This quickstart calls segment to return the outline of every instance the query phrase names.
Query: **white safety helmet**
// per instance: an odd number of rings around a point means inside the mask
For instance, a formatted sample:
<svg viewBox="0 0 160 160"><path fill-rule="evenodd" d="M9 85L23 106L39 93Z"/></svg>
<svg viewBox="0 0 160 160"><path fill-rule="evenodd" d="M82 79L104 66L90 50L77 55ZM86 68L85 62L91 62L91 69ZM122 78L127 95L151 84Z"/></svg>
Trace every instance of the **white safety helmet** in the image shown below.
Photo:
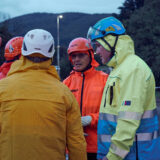
<svg viewBox="0 0 160 160"><path fill-rule="evenodd" d="M24 37L22 49L22 55L26 56L30 55L34 53L39 53L45 56L45 57L52 58L54 54L55 51L54 46L54 39L52 35L48 31L41 29L35 29L33 30L32 30L26 33L26 35Z"/></svg>

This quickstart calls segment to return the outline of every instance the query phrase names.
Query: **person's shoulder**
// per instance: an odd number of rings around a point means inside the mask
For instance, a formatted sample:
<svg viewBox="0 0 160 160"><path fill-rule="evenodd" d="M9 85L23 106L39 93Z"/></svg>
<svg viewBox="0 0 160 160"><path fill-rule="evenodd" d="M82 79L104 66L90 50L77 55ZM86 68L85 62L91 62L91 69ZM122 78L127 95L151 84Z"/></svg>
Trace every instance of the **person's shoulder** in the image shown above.
<svg viewBox="0 0 160 160"><path fill-rule="evenodd" d="M63 82L64 84L68 84L71 80L72 76L70 75L64 79Z"/></svg>
<svg viewBox="0 0 160 160"><path fill-rule="evenodd" d="M108 74L104 72L99 70L95 70L95 73L100 76L104 77L108 77Z"/></svg>
<svg viewBox="0 0 160 160"><path fill-rule="evenodd" d="M150 76L152 72L150 68L144 60L137 55L131 55L131 57L130 55L126 61L125 61L123 66L121 68L121 73L122 71L124 76L126 72L129 75L133 75L133 73L137 75L141 75L142 78L143 76L145 80L145 77L149 77Z"/></svg>
<svg viewBox="0 0 160 160"><path fill-rule="evenodd" d="M64 97L69 97L67 98L71 97L70 98L72 97L72 93L68 87L68 84L63 82L60 82L61 84L60 83L61 87L60 86L61 90L63 93L62 93Z"/></svg>
<svg viewBox="0 0 160 160"><path fill-rule="evenodd" d="M128 66L131 66L136 69L137 67L140 71L142 69L143 71L145 67L145 69L150 69L150 68L147 64L142 58L137 55L132 55L129 62L127 62L131 64Z"/></svg>
<svg viewBox="0 0 160 160"><path fill-rule="evenodd" d="M10 80L10 77L6 76L8 77L2 77L4 78L0 79L0 93L3 89L4 90L8 88L12 88L12 90L15 84L14 80L13 82L11 78Z"/></svg>
<svg viewBox="0 0 160 160"><path fill-rule="evenodd" d="M72 75L70 75L66 77L63 81L63 82L68 80L71 79Z"/></svg>
<svg viewBox="0 0 160 160"><path fill-rule="evenodd" d="M60 82L59 84L61 87L62 88L64 89L62 90L68 90L68 88L64 82Z"/></svg>
<svg viewBox="0 0 160 160"><path fill-rule="evenodd" d="M71 81L75 74L74 73L76 72L72 71L71 71L70 75L63 80L64 85L65 84Z"/></svg>

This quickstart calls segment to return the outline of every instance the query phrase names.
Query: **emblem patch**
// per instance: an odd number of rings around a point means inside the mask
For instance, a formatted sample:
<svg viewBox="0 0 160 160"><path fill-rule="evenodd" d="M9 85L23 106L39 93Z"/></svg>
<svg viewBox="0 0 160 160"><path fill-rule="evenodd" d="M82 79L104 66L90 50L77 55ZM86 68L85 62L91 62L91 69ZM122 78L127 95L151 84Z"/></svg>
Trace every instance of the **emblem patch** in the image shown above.
<svg viewBox="0 0 160 160"><path fill-rule="evenodd" d="M14 49L11 44L9 47L9 52L12 53Z"/></svg>
<svg viewBox="0 0 160 160"><path fill-rule="evenodd" d="M111 31L115 31L115 29L111 26L110 26L104 30L108 31L107 32Z"/></svg>
<svg viewBox="0 0 160 160"><path fill-rule="evenodd" d="M123 101L122 104L122 106L130 106L131 105L131 101Z"/></svg>

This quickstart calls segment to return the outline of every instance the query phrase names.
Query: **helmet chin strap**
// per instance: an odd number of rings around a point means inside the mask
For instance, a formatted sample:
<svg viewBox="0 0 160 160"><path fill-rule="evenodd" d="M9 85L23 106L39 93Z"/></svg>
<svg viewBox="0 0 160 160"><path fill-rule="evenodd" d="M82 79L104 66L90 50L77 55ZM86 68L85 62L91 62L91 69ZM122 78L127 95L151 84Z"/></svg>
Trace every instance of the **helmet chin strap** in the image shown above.
<svg viewBox="0 0 160 160"><path fill-rule="evenodd" d="M113 56L110 57L111 59L114 55L116 46L119 36L117 35L114 36L116 37L115 42L113 48L104 38L104 37L101 38L108 46L109 47L111 51L111 55Z"/></svg>

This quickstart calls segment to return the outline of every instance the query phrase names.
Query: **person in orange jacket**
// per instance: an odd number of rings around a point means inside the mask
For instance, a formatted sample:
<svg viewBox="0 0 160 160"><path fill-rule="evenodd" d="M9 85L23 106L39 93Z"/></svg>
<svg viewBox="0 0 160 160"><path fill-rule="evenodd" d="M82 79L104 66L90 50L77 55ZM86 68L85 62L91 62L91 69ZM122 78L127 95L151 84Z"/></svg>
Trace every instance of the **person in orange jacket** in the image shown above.
<svg viewBox="0 0 160 160"><path fill-rule="evenodd" d="M14 61L19 59L21 54L21 50L23 41L23 37L15 37L11 39L7 42L7 43L5 47L5 51L4 56L6 61L0 66L0 80L6 77L7 74L10 69L11 65Z"/></svg>
<svg viewBox="0 0 160 160"><path fill-rule="evenodd" d="M100 104L104 87L108 77L108 74L104 73L105 72L95 70L95 67L98 67L99 65L94 58L94 54L93 49L91 45L87 39L80 37L71 41L68 48L69 59L73 66L73 71L71 71L70 75L62 82L66 85L67 85L74 95L79 103L81 115L81 119L82 125L84 129L84 134L86 139L87 145L87 154L88 160L96 160L97 150L97 123L98 121Z"/></svg>

